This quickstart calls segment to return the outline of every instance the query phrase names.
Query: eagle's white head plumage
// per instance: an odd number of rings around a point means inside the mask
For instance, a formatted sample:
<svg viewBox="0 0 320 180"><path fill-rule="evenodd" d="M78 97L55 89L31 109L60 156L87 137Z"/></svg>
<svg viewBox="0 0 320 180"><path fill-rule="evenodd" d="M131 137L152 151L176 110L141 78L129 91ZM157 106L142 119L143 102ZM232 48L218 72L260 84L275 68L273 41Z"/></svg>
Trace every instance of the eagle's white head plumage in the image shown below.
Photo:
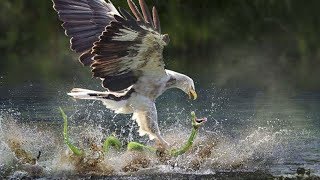
<svg viewBox="0 0 320 180"><path fill-rule="evenodd" d="M166 70L162 55L163 49L170 42L168 34L161 34L160 22L156 8L154 6L151 14L144 0L139 0L141 12L132 0L128 0L128 4L133 16L128 12L120 7L118 11L110 1L98 0L52 0L54 4L54 8L58 13L60 20L64 22L62 25L65 30L66 35L70 37L71 49L81 54L79 60L85 66L90 66L94 77L102 79L102 86L107 90L103 92L94 91L85 89L75 88L68 94L79 99L88 99L101 100L107 108L113 110L117 113L133 114L133 118L138 122L140 135L148 134L151 139L155 138L164 146L168 145L160 134L157 121L157 111L154 103L156 98L169 88L178 88L185 92L193 99L197 98L193 80L187 76L170 70Z"/></svg>

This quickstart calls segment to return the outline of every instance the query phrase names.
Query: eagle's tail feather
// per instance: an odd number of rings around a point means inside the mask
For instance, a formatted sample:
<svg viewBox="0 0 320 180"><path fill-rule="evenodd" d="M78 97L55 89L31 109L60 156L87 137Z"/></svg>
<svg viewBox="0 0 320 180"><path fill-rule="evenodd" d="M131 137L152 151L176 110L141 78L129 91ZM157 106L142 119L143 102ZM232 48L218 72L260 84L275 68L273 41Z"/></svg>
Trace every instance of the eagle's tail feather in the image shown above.
<svg viewBox="0 0 320 180"><path fill-rule="evenodd" d="M102 97L109 94L106 92L102 92L96 91L85 89L77 88L73 88L75 89L72 89L70 93L67 94L73 97L73 98L80 99L99 99L99 97Z"/></svg>

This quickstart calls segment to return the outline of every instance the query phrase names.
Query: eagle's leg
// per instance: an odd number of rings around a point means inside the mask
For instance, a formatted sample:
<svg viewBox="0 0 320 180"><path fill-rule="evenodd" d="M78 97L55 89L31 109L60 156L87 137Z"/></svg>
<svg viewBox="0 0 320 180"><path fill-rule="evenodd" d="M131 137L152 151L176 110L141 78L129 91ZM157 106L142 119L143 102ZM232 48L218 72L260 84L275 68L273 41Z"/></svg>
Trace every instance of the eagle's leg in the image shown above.
<svg viewBox="0 0 320 180"><path fill-rule="evenodd" d="M157 146L158 146L165 149L169 148L169 142L168 144L160 134L160 132L157 121L157 112L155 111L135 111L133 117L134 121L135 119L136 121L139 126L139 135L142 136L147 134L151 140L154 139L155 139Z"/></svg>
<svg viewBox="0 0 320 180"><path fill-rule="evenodd" d="M158 125L157 114L155 103L150 100L146 98L145 97L143 104L142 106L142 102L138 108L134 108L133 107L134 111L132 119L136 120L136 121L139 126L139 135L142 136L147 134L151 140L155 138L157 145L161 147L166 149L169 148L169 143L167 143L161 135L160 132Z"/></svg>
<svg viewBox="0 0 320 180"><path fill-rule="evenodd" d="M168 149L170 146L170 144L164 140L160 134L157 134L156 142L157 146L161 148Z"/></svg>
<svg viewBox="0 0 320 180"><path fill-rule="evenodd" d="M156 137L155 136L157 146L161 148L168 149L170 146L170 144L161 136L160 131L158 126L157 113L156 109L155 104L152 105L155 107L152 107L156 110L152 111L149 111L148 115L150 116L146 116L150 118L151 125L152 123L153 128L151 128L151 132L153 132L154 133Z"/></svg>

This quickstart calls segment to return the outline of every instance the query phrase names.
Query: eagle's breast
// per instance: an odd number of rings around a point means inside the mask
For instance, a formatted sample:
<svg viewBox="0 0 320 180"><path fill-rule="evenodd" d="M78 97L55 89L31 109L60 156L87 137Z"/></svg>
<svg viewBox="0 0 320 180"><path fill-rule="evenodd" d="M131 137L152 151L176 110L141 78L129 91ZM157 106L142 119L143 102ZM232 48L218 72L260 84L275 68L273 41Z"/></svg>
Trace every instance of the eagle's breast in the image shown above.
<svg viewBox="0 0 320 180"><path fill-rule="evenodd" d="M154 101L154 100L164 92L166 88L166 82L167 82L169 78L165 73L163 76L155 78L153 77L151 78L147 76L139 79L139 80L133 87L137 93L141 94L149 98Z"/></svg>

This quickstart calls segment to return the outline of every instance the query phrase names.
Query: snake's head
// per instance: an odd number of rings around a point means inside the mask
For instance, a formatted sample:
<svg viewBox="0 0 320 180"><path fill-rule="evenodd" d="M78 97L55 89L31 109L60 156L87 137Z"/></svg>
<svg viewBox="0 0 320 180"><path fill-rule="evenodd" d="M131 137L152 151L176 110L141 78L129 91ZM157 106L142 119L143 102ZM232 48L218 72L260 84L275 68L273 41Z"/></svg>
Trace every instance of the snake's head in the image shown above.
<svg viewBox="0 0 320 180"><path fill-rule="evenodd" d="M194 111L191 112L192 122L192 126L196 129L198 128L207 121L207 118L206 117L202 118L197 118Z"/></svg>

